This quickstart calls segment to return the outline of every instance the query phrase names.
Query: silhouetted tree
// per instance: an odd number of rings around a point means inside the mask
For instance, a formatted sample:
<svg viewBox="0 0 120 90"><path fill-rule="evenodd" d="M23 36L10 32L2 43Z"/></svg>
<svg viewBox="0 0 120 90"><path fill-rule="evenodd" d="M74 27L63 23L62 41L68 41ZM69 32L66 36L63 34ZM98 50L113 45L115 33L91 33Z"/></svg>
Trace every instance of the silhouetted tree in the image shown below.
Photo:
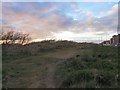
<svg viewBox="0 0 120 90"><path fill-rule="evenodd" d="M30 38L29 34L21 33L23 32L9 31L5 31L7 32L2 32L0 35L1 39L0 37L0 42L1 40L3 44L13 44L17 43L21 44L25 44L29 43L30 39L31 41L31 36Z"/></svg>

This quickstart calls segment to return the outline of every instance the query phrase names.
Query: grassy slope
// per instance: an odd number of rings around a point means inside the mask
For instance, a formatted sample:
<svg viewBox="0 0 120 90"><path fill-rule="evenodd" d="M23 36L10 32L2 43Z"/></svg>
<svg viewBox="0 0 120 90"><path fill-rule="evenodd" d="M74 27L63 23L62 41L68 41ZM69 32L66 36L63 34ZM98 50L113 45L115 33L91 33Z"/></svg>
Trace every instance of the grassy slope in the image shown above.
<svg viewBox="0 0 120 90"><path fill-rule="evenodd" d="M42 52L40 52L36 55L29 55L25 57L17 56L7 56L3 61L3 87L8 87L15 88L15 87L19 88L23 87L32 88L36 88L47 87L47 88L51 87L55 88L53 87L109 87L106 85L107 86L100 85L101 83L97 85L96 84L95 75L101 73L108 75L109 74L108 70L109 71L114 74L108 77L110 77L110 78L116 75L117 73L117 53L116 48L107 47L81 48L71 47L73 48L64 48L58 49ZM112 85L111 87L117 87L116 82L115 80ZM104 64L105 63L104 67L100 65ZM83 78L83 77L87 75L87 77ZM112 68L113 68L113 70L109 69Z"/></svg>
<svg viewBox="0 0 120 90"><path fill-rule="evenodd" d="M84 50L84 53L78 55L81 55L78 57L74 57L64 61L63 63L59 64L58 69L57 75L59 79L60 82L58 83L60 87L65 87L69 88L74 87L80 87L87 88L85 87L94 88L113 87L119 87L118 83L118 79L119 80L117 76L118 74L118 48L114 47L94 47L88 50L89 51ZM60 72L62 73L59 73Z"/></svg>
<svg viewBox="0 0 120 90"><path fill-rule="evenodd" d="M51 51L47 52L43 52L35 56L31 56L19 59L14 59L13 61L11 56L10 58L9 56L10 59L8 59L8 56L7 59L7 60L4 60L3 65L3 72L4 76L3 81L3 86L6 87L54 87L57 85L50 85L50 86L48 85L53 83L50 83L54 81L50 80L52 76L53 78L54 76L54 74L55 70L51 70L56 68L56 62L57 64L60 60L60 62L66 58L68 58L72 56L76 53L76 50L75 50L71 48L67 48L63 49L58 49ZM18 56L14 56L14 58L16 57Z"/></svg>

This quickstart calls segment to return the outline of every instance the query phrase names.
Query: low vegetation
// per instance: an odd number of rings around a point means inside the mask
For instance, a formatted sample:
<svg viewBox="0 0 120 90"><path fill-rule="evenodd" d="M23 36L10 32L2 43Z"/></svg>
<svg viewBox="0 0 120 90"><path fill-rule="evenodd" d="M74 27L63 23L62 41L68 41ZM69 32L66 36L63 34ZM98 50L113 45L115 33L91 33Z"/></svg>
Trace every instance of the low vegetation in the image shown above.
<svg viewBox="0 0 120 90"><path fill-rule="evenodd" d="M75 87L80 88L106 88L110 87L112 88L119 87L118 83L119 79L118 70L118 52L117 54L118 48L114 47L102 47L96 46L98 47L92 47L92 52L86 52L81 55L77 55L76 57L70 58L69 59L64 61L65 62L60 63L57 72L58 78L60 78L60 84L59 82L60 87L75 88Z"/></svg>
<svg viewBox="0 0 120 90"><path fill-rule="evenodd" d="M119 67L118 61L119 63L119 47L105 46L101 46L96 44L90 43L78 43L70 41L64 41L46 40L48 41L37 42L24 45L19 44L3 45L3 88L16 88L14 87L21 88L41 88L45 87L64 88L115 88L120 86L119 84L120 80L118 69Z"/></svg>

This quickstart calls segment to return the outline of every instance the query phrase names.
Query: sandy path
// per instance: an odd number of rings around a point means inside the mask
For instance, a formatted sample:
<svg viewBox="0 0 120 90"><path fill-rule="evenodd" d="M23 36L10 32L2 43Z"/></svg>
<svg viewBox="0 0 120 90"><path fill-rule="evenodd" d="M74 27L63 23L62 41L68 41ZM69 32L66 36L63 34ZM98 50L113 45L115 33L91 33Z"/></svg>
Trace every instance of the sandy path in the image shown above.
<svg viewBox="0 0 120 90"><path fill-rule="evenodd" d="M47 72L45 81L46 87L47 88L55 88L56 84L55 86L55 77L54 79L55 74L54 76L55 70L55 65L51 64L47 64L46 67L47 65Z"/></svg>
<svg viewBox="0 0 120 90"><path fill-rule="evenodd" d="M46 88L56 88L56 84L55 73L56 66L57 64L62 62L64 60L71 57L76 55L78 52L75 51L77 50L72 49L68 49L64 50L59 50L55 52L49 53L46 55L43 56L46 57L54 58L58 59L56 58L60 59L56 62L56 61L51 63L45 62L47 63L43 63L45 64L41 66L45 68L43 68L45 71L42 77L39 76L35 77L37 79L35 81L33 80L34 81L32 85L30 86L33 88L37 88L41 87ZM39 78L42 78L42 80L39 80ZM42 85L44 86L41 86Z"/></svg>

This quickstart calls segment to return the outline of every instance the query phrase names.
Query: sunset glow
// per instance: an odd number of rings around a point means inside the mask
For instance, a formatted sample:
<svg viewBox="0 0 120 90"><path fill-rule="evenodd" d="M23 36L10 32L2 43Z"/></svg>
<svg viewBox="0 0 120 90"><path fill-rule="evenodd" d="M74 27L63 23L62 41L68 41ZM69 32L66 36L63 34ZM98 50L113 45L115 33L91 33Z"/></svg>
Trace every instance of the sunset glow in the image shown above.
<svg viewBox="0 0 120 90"><path fill-rule="evenodd" d="M91 41L95 40L95 42L99 42L102 36L103 41L104 40L106 40L106 35L108 35L107 38L108 39L115 33L117 33L118 17L118 3L116 2L38 2L35 0L37 2L3 2L2 5L2 17L0 20L1 21L4 27L4 25L12 27L16 30L26 32L30 34L33 39L33 41L39 41L47 39L55 39L59 40L60 39L64 39L76 41L85 41L83 40Z"/></svg>

